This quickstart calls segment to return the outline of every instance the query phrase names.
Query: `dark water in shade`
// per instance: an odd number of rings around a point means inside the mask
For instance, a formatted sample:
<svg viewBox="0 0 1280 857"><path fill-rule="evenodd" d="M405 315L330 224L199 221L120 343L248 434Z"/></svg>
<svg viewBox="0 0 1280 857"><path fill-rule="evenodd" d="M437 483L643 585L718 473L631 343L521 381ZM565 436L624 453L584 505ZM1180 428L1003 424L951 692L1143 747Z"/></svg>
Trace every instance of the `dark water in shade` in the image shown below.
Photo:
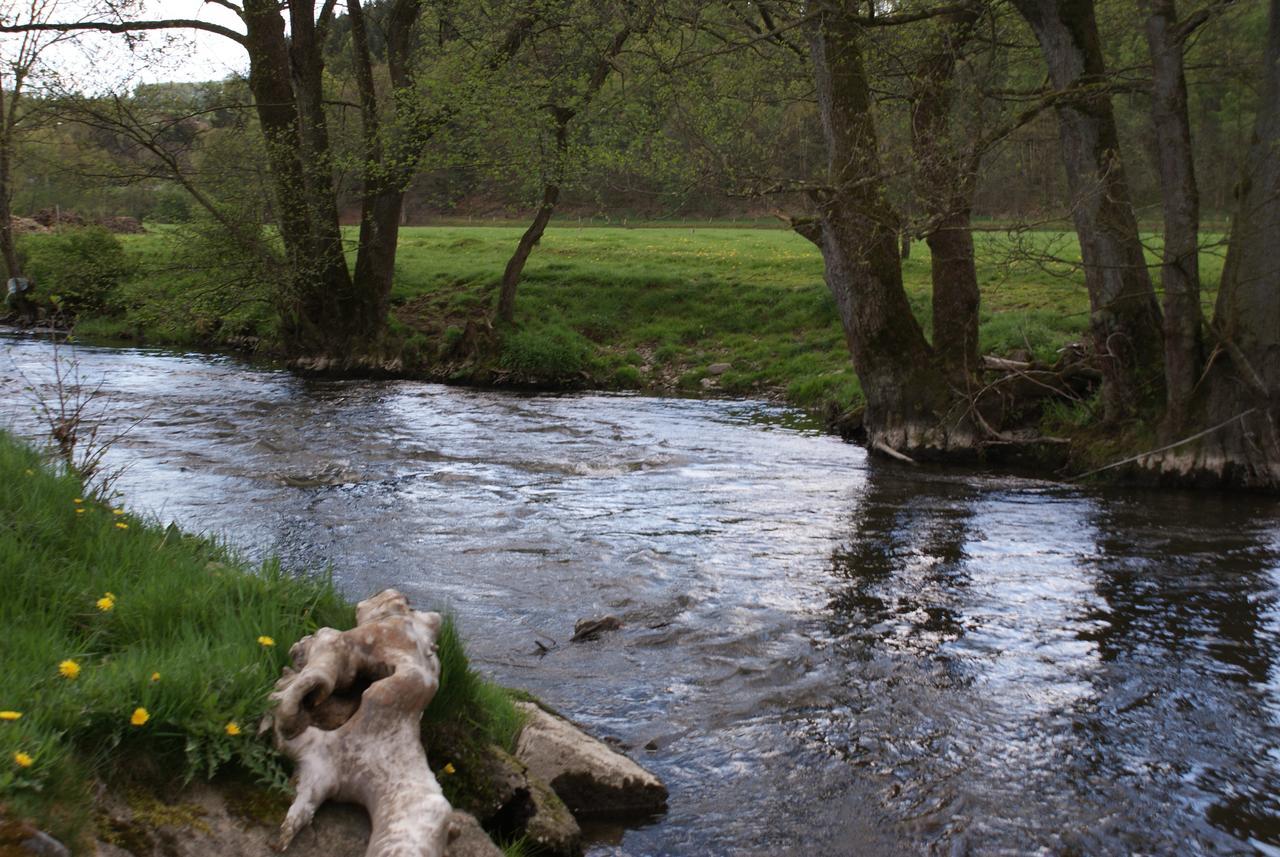
<svg viewBox="0 0 1280 857"><path fill-rule="evenodd" d="M78 352L83 380L104 385L109 423L147 417L112 453L128 504L194 530L221 533L250 554L279 553L293 566L333 565L343 590L357 598L394 584L418 602L454 610L479 666L499 681L529 689L604 735L616 736L671 785L671 812L645 828L602 834L591 854L956 854L1280 854L1280 502L1205 493L1103 492L1026 479L885 465L821 433L792 412L764 404L595 395L523 396L408 382L311 382L215 356L84 348ZM49 375L50 349L30 339L0 339L0 422L30 436L34 427L18 368L39 387ZM627 627L592 644L567 644L575 618L619 614ZM554 648L539 659L535 640Z"/></svg>

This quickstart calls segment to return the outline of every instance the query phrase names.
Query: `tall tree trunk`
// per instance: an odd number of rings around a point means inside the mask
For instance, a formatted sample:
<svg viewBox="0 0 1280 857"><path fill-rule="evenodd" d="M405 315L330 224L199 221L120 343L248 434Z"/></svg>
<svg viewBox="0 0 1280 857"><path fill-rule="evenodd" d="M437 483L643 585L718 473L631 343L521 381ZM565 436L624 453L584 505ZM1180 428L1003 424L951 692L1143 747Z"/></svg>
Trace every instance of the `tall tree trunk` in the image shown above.
<svg viewBox="0 0 1280 857"><path fill-rule="evenodd" d="M1198 260L1199 248L1199 197L1193 158L1183 58L1184 35L1180 32L1175 0L1142 0L1147 9L1146 33L1152 62L1152 115L1164 218L1164 246L1161 273L1163 293L1166 412L1161 434L1167 442L1184 429L1193 391L1203 369L1202 322Z"/></svg>
<svg viewBox="0 0 1280 857"><path fill-rule="evenodd" d="M9 278L22 276L17 254L13 230L11 206L12 194L12 161L17 103L20 97L20 89L16 84L7 110L5 103L5 96L2 79L0 79L0 122L4 123L0 131L0 252Z"/></svg>
<svg viewBox="0 0 1280 857"><path fill-rule="evenodd" d="M560 189L558 183L547 183L544 188L542 201L532 223L522 235L516 249L504 270L496 314L499 320L510 324L514 319L515 301L518 285L522 278L523 269L534 247L541 239L550 220L559 197Z"/></svg>
<svg viewBox="0 0 1280 857"><path fill-rule="evenodd" d="M361 98L366 150L365 176L360 230L354 280L365 299L357 309L371 316L363 324L368 330L381 325L388 312L405 190L417 169L424 146L435 130L440 117L421 117L415 111L413 87L412 37L423 5L417 0L396 0L389 6L386 27L388 72L390 77L393 114L390 128L382 125L378 116L371 55L360 0L348 0L358 86Z"/></svg>
<svg viewBox="0 0 1280 857"><path fill-rule="evenodd" d="M340 311L340 297L352 287L344 259L334 260L323 226L315 221L326 217L311 185L315 170L304 167L302 124L293 88L290 51L278 5L268 0L245 0L246 47L250 58L250 85L264 136L267 156L274 184L275 208L287 262L288 282L280 284L276 299L286 351L294 356L329 355L345 345L347 327ZM316 141L313 135L307 149L314 149Z"/></svg>
<svg viewBox="0 0 1280 857"><path fill-rule="evenodd" d="M555 141L555 163L552 168L552 177L544 186L542 200L531 224L521 237L515 251L505 267L501 284L496 315L501 322L510 323L514 320L515 303L518 285L522 278L524 267L533 249L541 239L552 216L559 198L567 154L568 124L574 115L574 111L558 107L553 113L556 122Z"/></svg>
<svg viewBox="0 0 1280 857"><path fill-rule="evenodd" d="M1126 416L1160 392L1162 353L1161 315L1147 269L1119 151L1119 143L1092 0L1014 0L1014 4L1031 26L1041 46L1058 99L1056 105L1061 146L1069 184L1073 218L1080 243L1091 307L1090 330L1103 378L1103 411L1109 420Z"/></svg>
<svg viewBox="0 0 1280 857"><path fill-rule="evenodd" d="M523 234L505 268L500 287L496 318L509 324L514 320L515 300L524 267L533 249L541 239L552 216L559 197L567 166L569 124L580 110L588 106L603 86L613 68L613 63L635 30L630 23L625 23L614 36L610 43L598 57L575 108L554 105L550 110L555 123L555 139L554 160L549 179L544 185L542 199L533 221ZM647 22L639 28L648 28Z"/></svg>
<svg viewBox="0 0 1280 857"><path fill-rule="evenodd" d="M971 200L976 181L977 157L966 157L956 150L950 127L953 98L951 87L960 51L968 40L978 17L977 6L943 16L937 43L918 63L914 80L911 132L928 227L924 238L931 252L933 348L949 377L962 388L978 367L978 319L980 298L971 225Z"/></svg>
<svg viewBox="0 0 1280 857"><path fill-rule="evenodd" d="M955 400L911 309L903 287L899 244L899 217L887 200L881 174L869 86L861 54L860 29L851 16L830 10L820 13L809 32L818 106L828 153L828 189L820 200L820 218L797 230L820 246L824 261L826 281L836 302L851 355L867 402L864 420L870 447L919 454L941 453L976 447L977 440L965 418L951 411Z"/></svg>
<svg viewBox="0 0 1280 857"><path fill-rule="evenodd" d="M1275 490L1280 489L1280 298L1278 294L1280 267L1272 249L1280 243L1280 0L1271 0L1262 91L1240 191L1211 330L1219 350L1200 385L1206 392L1198 396L1190 429L1204 434L1155 458L1153 466L1167 475Z"/></svg>

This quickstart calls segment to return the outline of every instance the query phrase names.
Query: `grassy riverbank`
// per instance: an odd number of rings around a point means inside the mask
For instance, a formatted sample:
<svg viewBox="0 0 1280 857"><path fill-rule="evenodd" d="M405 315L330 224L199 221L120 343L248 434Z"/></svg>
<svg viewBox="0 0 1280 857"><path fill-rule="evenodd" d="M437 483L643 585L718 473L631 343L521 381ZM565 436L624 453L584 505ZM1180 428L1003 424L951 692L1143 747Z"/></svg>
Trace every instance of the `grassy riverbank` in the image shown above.
<svg viewBox="0 0 1280 857"><path fill-rule="evenodd" d="M467 381L494 371L518 376L574 378L593 387L670 391L710 389L729 394L780 397L802 407L846 406L860 397L832 300L824 286L818 249L788 230L776 228L705 228L698 226L636 228L576 226L568 223L551 227L529 261L518 298L516 328L504 331L491 365L477 368L455 352L468 327L488 317L501 273L522 228L513 226L449 226L402 229L388 348L412 369L423 367ZM120 289L116 316L84 321L80 334L90 337L125 335L178 344L259 341L269 349L273 338L269 309L229 283L234 274L210 265L206 257L186 252L180 232L123 237L135 272ZM980 334L984 351L1003 355L1023 350L1050 361L1060 346L1082 338L1089 314L1076 241L1071 233L986 231L976 235L983 303ZM903 271L912 306L927 331L931 320L928 247L917 241ZM1221 267L1221 253L1210 248L1202 256L1204 282L1216 283ZM708 366L728 362L728 371L712 376Z"/></svg>
<svg viewBox="0 0 1280 857"><path fill-rule="evenodd" d="M266 789L286 789L286 768L266 739L255 735L270 691L296 640L322 626L351 627L355 613L326 578L288 575L274 561L255 566L243 562L215 542L163 527L85 493L79 481L6 433L0 432L0 626L0 816L28 817L75 848L95 837L94 783L141 782L151 786L223 772L249 779ZM507 693L472 673L451 623L441 639L442 689L427 714L426 731L447 727L469 742L510 746L521 723ZM452 801L465 777L441 778ZM436 753L431 763L442 766L450 760Z"/></svg>

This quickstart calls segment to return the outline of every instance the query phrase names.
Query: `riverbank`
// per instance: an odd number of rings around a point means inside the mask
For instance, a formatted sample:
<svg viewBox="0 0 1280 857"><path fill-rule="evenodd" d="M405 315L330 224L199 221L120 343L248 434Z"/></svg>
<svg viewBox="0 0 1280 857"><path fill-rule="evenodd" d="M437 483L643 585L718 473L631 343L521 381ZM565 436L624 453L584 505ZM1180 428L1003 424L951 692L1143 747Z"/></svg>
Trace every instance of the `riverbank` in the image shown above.
<svg viewBox="0 0 1280 857"><path fill-rule="evenodd" d="M211 781L236 813L258 819L263 843L288 803L288 769L267 738L255 733L294 642L321 627L352 628L355 613L326 576L286 573L275 560L252 566L221 545L139 517L87 490L78 479L8 434L0 433L0 585L7 595L0 603L4 642L0 649L0 851L31 824L66 844L73 853L94 853L99 842L147 854L158 827L187 827L208 833L208 807L187 819L191 782ZM423 719L423 734L437 778L454 808L476 815L509 840L554 830L554 853L574 853L578 826L548 787L532 797L534 777L510 757L530 715L517 707L525 697L491 684L472 670L455 627L447 619L440 636L441 684ZM490 823L499 811L514 815Z"/></svg>
<svg viewBox="0 0 1280 857"><path fill-rule="evenodd" d="M494 327L489 319L501 270L521 231L517 226L410 227L402 230L388 335L365 355L357 372L493 387L628 390L668 395L728 395L785 402L813 413L849 436L857 428L839 417L856 412L863 400L815 247L789 230L776 228L552 226L531 258L518 297L515 325ZM123 236L131 271L111 303L112 313L81 318L76 333L87 340L228 348L269 355L278 350L273 319L263 290L241 280L241 272L179 227L162 227L150 235ZM1084 340L1089 311L1074 233L990 231L975 234L982 299L981 352L1046 370L1059 362L1070 344ZM1042 472L1082 474L1155 446L1155 429L1141 421L1098 432L1096 410L1086 393L1040 404L1019 423L1041 435L1071 441L1025 448L1017 442L990 452L991 461L1028 465ZM930 324L930 260L927 246L917 241L902 270L913 310L927 331ZM1217 247L1205 247L1200 264L1205 283L1216 283L1223 259ZM324 365L301 366L312 371L349 372L351 367ZM1152 266L1157 266L1158 237L1148 235Z"/></svg>

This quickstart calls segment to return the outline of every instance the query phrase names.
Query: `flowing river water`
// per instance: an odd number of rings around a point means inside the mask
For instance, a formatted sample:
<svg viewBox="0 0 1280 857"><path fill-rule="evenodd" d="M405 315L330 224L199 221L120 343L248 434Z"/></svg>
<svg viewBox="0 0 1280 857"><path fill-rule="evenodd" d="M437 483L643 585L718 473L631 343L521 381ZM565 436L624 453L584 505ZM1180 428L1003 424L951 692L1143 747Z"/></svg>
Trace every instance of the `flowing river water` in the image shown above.
<svg viewBox="0 0 1280 857"><path fill-rule="evenodd" d="M591 855L1109 854L1280 854L1280 503L1273 499L1210 493L1099 490L972 471L920 469L874 461L786 409L763 403L597 395L517 395L411 382L316 382L216 355L83 347L76 351L81 382L98 386L107 427L142 421L109 452L128 506L194 531L220 534L252 557L275 552L293 567L332 567L342 589L355 599L394 585L416 602L455 612L477 666L500 682L528 689L602 735L617 738L671 787L670 812L638 828L592 831ZM48 391L52 349L34 338L0 339L0 423L30 437L37 432L25 386ZM619 615L625 628L588 644L568 643L576 618Z"/></svg>

